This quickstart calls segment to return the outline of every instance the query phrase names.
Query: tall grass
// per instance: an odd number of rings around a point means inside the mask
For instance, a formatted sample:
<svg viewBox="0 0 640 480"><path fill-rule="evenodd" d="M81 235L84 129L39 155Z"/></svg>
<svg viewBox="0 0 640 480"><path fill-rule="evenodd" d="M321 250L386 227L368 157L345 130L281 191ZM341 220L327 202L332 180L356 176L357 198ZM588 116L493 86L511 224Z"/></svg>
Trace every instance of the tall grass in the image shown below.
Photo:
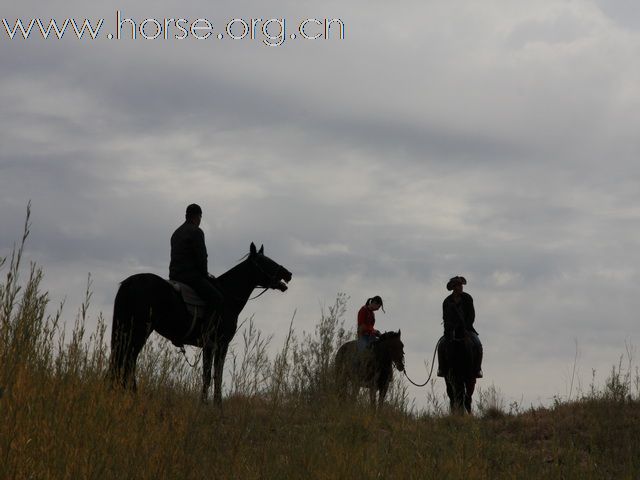
<svg viewBox="0 0 640 480"><path fill-rule="evenodd" d="M91 299L91 279L67 337L62 304L47 316L49 297L41 289L43 271L33 264L23 268L23 253L29 233L29 208L23 235L10 257L0 260L4 280L0 287L0 478L22 479L77 478L249 478L636 478L640 468L640 416L637 373L621 360L602 389L594 385L575 402L558 402L553 408L524 411L517 405L506 408L497 387L479 391L478 417L448 417L443 400L431 389L434 412L410 412L407 406L406 389L400 378L395 380L388 407L375 412L369 408L366 397L344 403L335 394L331 364L337 347L354 334L343 326L348 297L342 293L322 314L313 332L296 332L294 315L282 346L274 349L272 337L261 332L253 318L247 319L229 353L226 392L222 409L199 402L200 370L192 367L162 340L149 341L138 363L138 394L111 387L104 379L108 364L107 323L99 314L95 330L87 331Z"/></svg>

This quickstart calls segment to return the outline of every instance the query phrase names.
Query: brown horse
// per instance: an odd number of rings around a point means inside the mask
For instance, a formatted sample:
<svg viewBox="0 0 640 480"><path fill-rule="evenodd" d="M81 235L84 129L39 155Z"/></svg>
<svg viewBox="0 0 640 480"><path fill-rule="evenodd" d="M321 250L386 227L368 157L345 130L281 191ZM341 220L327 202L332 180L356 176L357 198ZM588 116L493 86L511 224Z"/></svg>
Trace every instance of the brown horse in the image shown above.
<svg viewBox="0 0 640 480"><path fill-rule="evenodd" d="M115 299L111 341L111 356L110 375L112 380L135 390L135 370L137 358L147 339L153 330L175 343L190 345L202 348L203 376L202 399L206 401L211 381L212 364L214 368L214 402L222 403L222 379L224 363L229 344L236 332L238 317L255 288L275 289L285 292L292 275L289 271L265 255L262 246L259 251L251 242L250 251L245 260L217 278L225 300L223 308L207 321L200 319L194 327L192 317L180 295L169 282L156 275L148 273L133 275L122 282Z"/></svg>
<svg viewBox="0 0 640 480"><path fill-rule="evenodd" d="M401 340L401 333L399 329L398 332L386 332L369 348L363 352L358 352L356 340L348 342L340 347L335 357L336 376L339 387L344 394L353 387L356 393L362 387L369 389L371 403L374 408L376 404L376 392L379 392L378 399L378 407L383 404L389 385L393 378L393 364L400 372L404 371L404 346Z"/></svg>

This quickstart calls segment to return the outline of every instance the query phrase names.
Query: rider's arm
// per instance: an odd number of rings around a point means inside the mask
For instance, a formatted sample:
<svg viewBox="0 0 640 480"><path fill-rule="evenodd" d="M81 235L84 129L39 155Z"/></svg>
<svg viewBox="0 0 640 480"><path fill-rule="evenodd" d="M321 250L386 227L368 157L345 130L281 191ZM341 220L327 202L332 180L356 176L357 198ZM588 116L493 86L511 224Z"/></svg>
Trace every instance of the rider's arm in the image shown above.
<svg viewBox="0 0 640 480"><path fill-rule="evenodd" d="M475 311L472 297L471 296L467 294L468 304L468 309L467 314L468 318L466 319L469 327L473 326L473 324L475 320Z"/></svg>
<svg viewBox="0 0 640 480"><path fill-rule="evenodd" d="M194 244L195 255L196 265L198 272L204 276L208 276L207 253L204 236L204 234L202 230L198 228L195 233Z"/></svg>
<svg viewBox="0 0 640 480"><path fill-rule="evenodd" d="M443 318L444 334L445 338L450 339L453 337L453 334L455 323L451 318L450 307L446 299L443 303Z"/></svg>

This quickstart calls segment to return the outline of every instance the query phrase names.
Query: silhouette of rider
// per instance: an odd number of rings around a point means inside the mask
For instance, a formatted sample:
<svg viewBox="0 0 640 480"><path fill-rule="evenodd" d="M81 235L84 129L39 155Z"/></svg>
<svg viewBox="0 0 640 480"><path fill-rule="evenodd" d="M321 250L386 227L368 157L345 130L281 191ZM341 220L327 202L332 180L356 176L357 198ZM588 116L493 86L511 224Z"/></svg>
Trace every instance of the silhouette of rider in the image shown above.
<svg viewBox="0 0 640 480"><path fill-rule="evenodd" d="M380 332L374 328L375 324L375 316L374 312L382 308L383 312L384 312L383 302L380 296L375 296L368 299L358 312L357 325L357 332L358 338L357 343L358 351L362 352L378 339Z"/></svg>
<svg viewBox="0 0 640 480"><path fill-rule="evenodd" d="M193 288L206 304L204 311L205 318L209 318L217 308L221 307L224 299L214 276L208 273L207 259L208 258L203 231L199 227L202 217L202 208L196 204L191 204L186 208L185 222L175 230L171 237L171 257L169 271L169 278L187 285Z"/></svg>
<svg viewBox="0 0 640 480"><path fill-rule="evenodd" d="M453 334L453 330L452 326L462 323L467 333L473 341L477 359L475 367L477 377L482 379L483 373L481 368L483 352L483 348L479 338L478 333L473 326L475 318L475 311L472 297L467 293L463 291L463 286L467 283L465 277L457 276L450 279L446 286L447 290L453 292L443 301L443 317L445 328L445 334L443 338L451 338ZM445 349L441 344L438 350L438 358L439 366L437 375L443 377L446 372L446 360Z"/></svg>

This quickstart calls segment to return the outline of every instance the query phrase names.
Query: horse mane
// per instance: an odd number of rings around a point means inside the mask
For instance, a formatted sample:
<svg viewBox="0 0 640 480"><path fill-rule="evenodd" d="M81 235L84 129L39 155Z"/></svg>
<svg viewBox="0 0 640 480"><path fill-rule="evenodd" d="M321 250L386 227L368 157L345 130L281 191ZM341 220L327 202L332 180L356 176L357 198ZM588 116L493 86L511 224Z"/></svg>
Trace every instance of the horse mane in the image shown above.
<svg viewBox="0 0 640 480"><path fill-rule="evenodd" d="M400 339L401 334L400 330L396 332L392 331L388 331L381 334L378 341L374 343L374 349L378 349L389 352L403 351L401 347L402 343Z"/></svg>
<svg viewBox="0 0 640 480"><path fill-rule="evenodd" d="M397 332L393 331L388 331L383 333L382 333L379 338L380 341L382 341L400 337L400 331Z"/></svg>
<svg viewBox="0 0 640 480"><path fill-rule="evenodd" d="M246 255L235 265L228 270L224 272L217 277L219 281L223 281L223 282L229 278L234 276L246 266L248 258L248 255Z"/></svg>

